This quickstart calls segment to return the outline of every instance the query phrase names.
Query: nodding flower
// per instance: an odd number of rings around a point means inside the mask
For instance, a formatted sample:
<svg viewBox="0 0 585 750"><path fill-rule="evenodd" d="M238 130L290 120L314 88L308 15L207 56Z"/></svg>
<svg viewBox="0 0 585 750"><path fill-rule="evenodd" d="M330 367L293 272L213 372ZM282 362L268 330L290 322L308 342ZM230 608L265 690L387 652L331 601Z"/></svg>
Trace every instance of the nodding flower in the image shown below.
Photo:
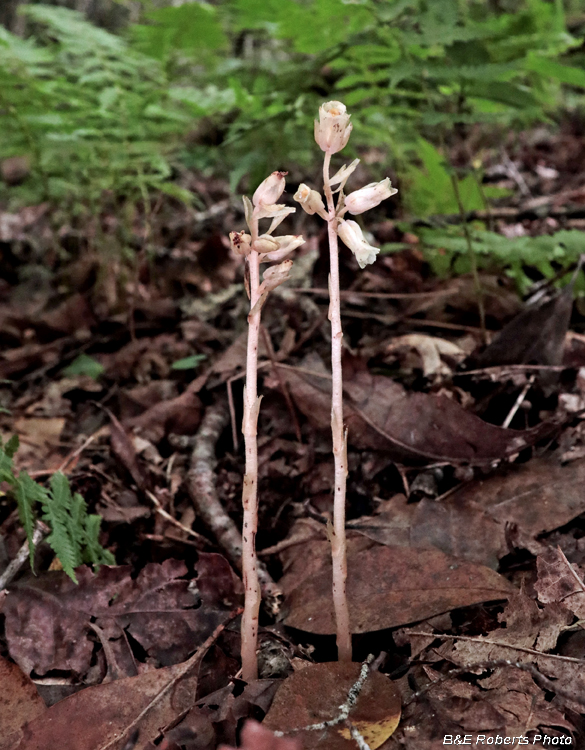
<svg viewBox="0 0 585 750"><path fill-rule="evenodd" d="M353 126L350 122L350 115L346 113L346 108L343 103L336 101L330 101L320 106L319 111L319 121L315 121L315 130L314 128L315 139L320 148L328 154L333 154L342 150L348 142L351 132Z"/></svg>
<svg viewBox="0 0 585 750"><path fill-rule="evenodd" d="M361 269L363 269L366 265L374 263L379 252L379 248L371 245L367 242L359 225L355 221L340 219L337 231L339 236L347 247L353 252Z"/></svg>
<svg viewBox="0 0 585 750"><path fill-rule="evenodd" d="M248 234L242 231L243 232L232 232L229 234L230 244L231 248L235 254L245 257L252 251L251 242L251 235Z"/></svg>
<svg viewBox="0 0 585 750"><path fill-rule="evenodd" d="M294 200L300 203L302 208L307 214L312 215L316 213L327 221L327 214L322 197L319 192L302 183L294 195Z"/></svg>
<svg viewBox="0 0 585 750"><path fill-rule="evenodd" d="M261 251L260 262L273 261L281 261L294 250L305 242L301 235L282 235L269 238L274 242L276 246L269 250ZM258 240L262 240L266 235L262 235Z"/></svg>
<svg viewBox="0 0 585 750"><path fill-rule="evenodd" d="M345 199L345 207L351 214L356 215L360 214L378 205L384 200L397 193L397 189L392 187L389 178L386 178L379 182L367 185L349 194Z"/></svg>

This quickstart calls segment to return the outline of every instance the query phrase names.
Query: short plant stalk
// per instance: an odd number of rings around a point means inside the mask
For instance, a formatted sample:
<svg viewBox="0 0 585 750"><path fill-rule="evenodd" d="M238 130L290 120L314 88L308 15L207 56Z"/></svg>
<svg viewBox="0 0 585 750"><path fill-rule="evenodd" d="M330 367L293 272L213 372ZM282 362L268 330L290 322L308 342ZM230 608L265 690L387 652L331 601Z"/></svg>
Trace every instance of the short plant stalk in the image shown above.
<svg viewBox="0 0 585 750"><path fill-rule="evenodd" d="M329 318L331 325L332 401L331 420L334 465L334 518L331 536L332 553L333 599L336 624L338 659L342 661L351 661L352 653L348 606L346 592L347 566L347 554L345 528L345 513L347 466L347 436L344 430L343 413L342 346L343 335L341 321L337 222L334 201L329 179L330 154L326 153L324 159L324 190L328 211L328 235L330 251L330 265L329 288L330 297Z"/></svg>
<svg viewBox="0 0 585 750"><path fill-rule="evenodd" d="M261 598L255 543L258 523L258 479L257 426L260 401L257 394L257 367L261 309L252 312L259 298L259 253L253 250L247 258L250 284L250 308L247 351L247 367L244 400L243 433L245 441L245 475L243 481L243 532L242 539L243 547L242 564L245 593L245 602L241 632L242 679L248 682L257 679L258 673L256 652L258 631L259 610ZM253 242L257 237L257 225L251 229Z"/></svg>
<svg viewBox="0 0 585 750"><path fill-rule="evenodd" d="M258 522L258 470L257 431L260 402L257 392L258 352L262 307L270 292L288 280L293 260L282 260L304 242L303 236L289 235L272 236L274 231L288 214L294 213L295 209L276 203L285 190L285 172L275 171L261 183L251 199L243 195L244 210L249 233L243 231L230 233L230 246L235 255L245 258L247 266L246 286L250 300L250 311L248 315L248 332L246 378L244 393L243 431L245 442L245 471L242 494L243 512L242 547L242 568L245 593L245 601L241 629L242 677L247 683L257 679L258 671L256 654L261 593L258 562L255 547ZM271 224L266 233L259 235L259 223L260 219L271 219ZM283 261L271 266L263 273L263 281L260 283L260 264L270 261Z"/></svg>

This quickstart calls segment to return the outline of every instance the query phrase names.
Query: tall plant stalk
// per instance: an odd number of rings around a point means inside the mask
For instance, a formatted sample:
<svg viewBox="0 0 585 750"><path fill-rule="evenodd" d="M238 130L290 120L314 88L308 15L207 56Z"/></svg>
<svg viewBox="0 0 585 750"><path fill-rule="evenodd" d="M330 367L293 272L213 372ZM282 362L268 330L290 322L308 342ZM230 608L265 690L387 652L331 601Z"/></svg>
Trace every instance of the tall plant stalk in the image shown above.
<svg viewBox="0 0 585 750"><path fill-rule="evenodd" d="M243 514L242 546L243 550L242 561L243 579L245 591L245 602L242 623L242 640L241 651L243 679L248 682L258 677L256 651L259 611L261 597L255 544L258 522L258 475L257 430L258 417L261 398L257 394L257 365L261 310L253 311L259 299L260 273L258 252L252 251L248 257L250 296L250 313L248 319L248 333L246 375L246 382L244 394L244 410L242 430L245 443L245 471L242 494ZM252 242L257 239L257 221L255 231L252 227Z"/></svg>
<svg viewBox="0 0 585 750"><path fill-rule="evenodd" d="M351 661L352 655L349 613L346 592L347 566L347 549L345 531L345 517L347 466L347 435L344 429L343 412L342 342L343 336L340 309L339 261L336 211L329 176L331 154L325 153L323 169L324 189L328 211L328 236L330 255L329 293L330 297L329 318L331 325L331 356L332 380L331 425L334 462L334 501L333 528L330 534L332 553L332 592L336 625L338 657L339 661Z"/></svg>
<svg viewBox="0 0 585 750"><path fill-rule="evenodd" d="M317 214L327 222L330 253L329 293L330 299L332 390L331 415L332 443L334 462L334 493L333 524L329 531L332 554L332 594L336 626L338 657L339 661L351 661L352 651L349 609L346 590L347 572L347 549L345 532L347 461L347 432L343 423L342 327L341 323L338 236L354 253L361 269L374 261L379 250L367 242L360 227L355 221L342 219L345 213L359 214L377 205L383 200L397 192L391 185L388 178L378 183L373 183L344 197L345 183L359 163L358 159L340 169L334 176L330 177L331 156L344 148L353 129L345 106L340 102L332 101L320 106L319 121L315 121L315 140L324 152L323 179L326 209L321 194L302 183L294 197L308 214ZM340 194L335 205L334 192Z"/></svg>

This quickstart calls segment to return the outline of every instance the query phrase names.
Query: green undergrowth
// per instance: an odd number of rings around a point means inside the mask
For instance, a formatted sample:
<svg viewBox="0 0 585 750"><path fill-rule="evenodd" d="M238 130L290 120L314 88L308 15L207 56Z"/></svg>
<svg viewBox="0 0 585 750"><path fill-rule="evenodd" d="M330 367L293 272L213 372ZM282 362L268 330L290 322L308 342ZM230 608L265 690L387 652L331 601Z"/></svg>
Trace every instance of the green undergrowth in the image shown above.
<svg viewBox="0 0 585 750"><path fill-rule="evenodd" d="M47 488L35 481L24 471L14 473L13 458L19 446L18 436L13 436L4 445L0 444L0 481L5 482L10 486L10 492L16 502L20 520L26 533L29 546L31 568L34 570L34 551L33 536L36 522L40 517L51 530L46 540L59 560L65 573L76 583L75 568L84 563L96 565L103 564L115 564L115 559L111 552L103 548L99 542L101 519L100 515L88 514L86 502L80 494L71 492L69 481L63 473L57 472L52 475Z"/></svg>
<svg viewBox="0 0 585 750"><path fill-rule="evenodd" d="M242 176L255 183L279 165L293 164L310 173L314 151L310 128L316 107L327 99L339 99L349 107L359 139L347 151L347 158L381 151L367 162L372 172L394 169L411 189L402 196L416 214L425 209L424 178L416 173L434 158L425 142L439 146L479 123L501 134L534 123L553 122L558 110L582 107L585 76L582 66L582 24L575 23L561 0L511 0L503 5L474 0L291 0L224 0L220 3L193 2L164 8L170 3L136 0L140 22L130 24L118 35L97 27L74 11L41 3L24 4L25 32L22 38L0 28L0 157L25 154L32 160L34 178L4 192L30 203L39 197L87 205L97 211L103 191L140 201L155 189L189 202L191 196L177 185L175 170L181 165L204 171L221 171L235 191Z"/></svg>
<svg viewBox="0 0 585 750"><path fill-rule="evenodd" d="M114 199L145 200L152 191L164 192L189 203L192 195L179 187L173 179L172 155L176 149L178 137L185 131L192 118L169 96L167 76L158 61L132 48L125 39L95 26L74 10L31 3L18 10L25 17L28 34L24 39L0 27L0 125L2 132L0 159L17 156L27 157L32 174L19 185L8 188L0 182L0 197L13 203L31 204L49 200L74 215L88 211L95 215Z"/></svg>
<svg viewBox="0 0 585 750"><path fill-rule="evenodd" d="M479 270L502 272L513 279L520 295L524 296L538 278L553 279L560 276L560 272L573 266L585 249L585 232L577 230L561 230L551 235L527 236L509 238L485 229L480 223L468 225L472 244ZM441 228L407 227L420 238L422 251L434 274L442 278L466 274L471 271L468 245L462 225ZM585 280L581 273L575 283L576 295L585 292ZM381 252L392 252L400 248L390 245L384 245ZM569 278L565 276L558 284L566 283Z"/></svg>

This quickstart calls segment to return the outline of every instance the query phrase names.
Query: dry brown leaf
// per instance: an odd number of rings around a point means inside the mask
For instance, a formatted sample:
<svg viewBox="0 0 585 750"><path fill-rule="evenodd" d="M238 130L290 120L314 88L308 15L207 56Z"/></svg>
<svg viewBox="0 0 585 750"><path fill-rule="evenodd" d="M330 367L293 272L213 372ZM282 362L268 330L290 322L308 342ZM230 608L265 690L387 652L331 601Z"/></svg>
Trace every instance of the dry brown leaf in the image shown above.
<svg viewBox="0 0 585 750"><path fill-rule="evenodd" d="M561 604L572 612L580 619L585 619L585 587L582 573L576 565L571 565L560 549L550 548L537 557L537 570L538 578L535 587L539 600L544 603L557 603Z"/></svg>
<svg viewBox="0 0 585 750"><path fill-rule="evenodd" d="M222 629L221 625L190 659L184 663L143 673L135 677L131 677L93 687L89 687L57 703L41 715L29 722L23 729L23 740L10 750L122 750L132 730L139 729L138 743L133 746L133 750L143 750L151 740L157 737L163 728L173 723L193 705L197 687L197 668L202 657Z"/></svg>
<svg viewBox="0 0 585 750"><path fill-rule="evenodd" d="M501 428L485 422L453 401L445 397L416 392L408 392L399 384L384 376L372 375L360 362L352 361L344 369L344 390L349 399L344 410L349 443L360 449L374 449L388 451L392 457L399 461L428 459L456 464L464 463L485 465L519 452L555 429L549 424L522 431ZM283 372L290 386L292 396L299 409L315 427L328 430L330 422L331 383L314 357L307 362L307 369L314 371L316 376L286 368Z"/></svg>
<svg viewBox="0 0 585 750"><path fill-rule="evenodd" d="M152 658L165 665L181 661L225 619L226 608L238 605L241 585L224 558L214 553L200 553L197 568L199 575L196 580L203 603L199 606L197 590L192 582L185 578L187 568L183 562L170 559L161 564L149 563L133 580L128 566L112 567L102 565L96 575L84 566L77 569L78 585L74 584L63 572L50 571L14 584L2 607L6 620L6 635L11 655L25 672L42 675L52 670L71 671L76 675L85 675L90 665L96 641L87 628L91 621L104 631L112 647L121 649L126 642L122 631L128 632ZM124 652L117 650L115 655L124 663L128 661Z"/></svg>
<svg viewBox="0 0 585 750"><path fill-rule="evenodd" d="M126 469L136 484L140 489L144 488L146 483L146 478L141 468L138 463L136 449L131 437L127 434L124 428L112 412L106 409L111 422L110 429L110 442L112 451Z"/></svg>
<svg viewBox="0 0 585 750"><path fill-rule="evenodd" d="M347 725L342 722L326 729L292 732L294 730L335 719L340 713L340 707L347 701L349 692L360 676L362 665L354 663L329 662L312 665L292 674L279 688L263 725L291 736L302 738L303 750L355 750L357 743L352 739ZM399 693L389 678L378 672L370 672L365 680L355 704L349 713L349 720L357 729L372 750L381 746L395 730L400 720L401 704Z"/></svg>
<svg viewBox="0 0 585 750"><path fill-rule="evenodd" d="M156 403L142 414L128 420L128 424L142 436L154 443L160 442L167 434L172 433L183 435L191 435L195 433L199 424L201 416L201 401L194 391L196 380L179 396Z"/></svg>
<svg viewBox="0 0 585 750"><path fill-rule="evenodd" d="M433 549L414 549L403 547L374 546L367 549L356 547L353 539L348 541L348 569L347 590L352 633L363 633L402 625L421 620L452 609L487 601L508 598L516 589L504 578L486 567L452 557ZM295 546L282 555L293 561L280 582L290 609L285 621L288 626L320 634L331 634L335 632L331 595L331 575L330 548L328 542L312 542L311 547L311 560L307 556L307 550Z"/></svg>
<svg viewBox="0 0 585 750"><path fill-rule="evenodd" d="M441 338L420 333L416 333L395 337L385 350L389 353L397 351L401 348L414 349L420 358L424 377L429 377L437 375L450 375L452 371L450 367L442 361L441 355L445 355L457 362L464 358L465 354L461 348L452 342Z"/></svg>
<svg viewBox="0 0 585 750"><path fill-rule="evenodd" d="M442 503L452 518L459 517L458 507L469 508L469 518L474 511L485 516L482 522L486 531L482 533L482 539L486 546L486 557L500 556L504 548L503 534L506 526L514 528L514 546L525 548L536 554L542 552L542 544L534 541L536 537L564 525L585 511L585 497L583 490L585 479L585 461L575 461L563 466L553 458L538 458L518 466L510 466L497 475L465 485ZM470 540L465 541L465 536L469 531L464 518L451 523L451 533L461 548L475 549L476 554L482 550ZM455 553L448 545L448 535L441 531L441 541L437 535L432 536L429 529L428 541L447 552ZM497 531L487 519L495 521L499 527ZM489 537L489 528L495 531L492 541ZM439 523L439 514L435 514L434 522Z"/></svg>
<svg viewBox="0 0 585 750"><path fill-rule="evenodd" d="M12 750L20 740L20 730L25 724L46 711L44 702L38 693L34 684L20 669L17 665L0 657L0 684L2 688L0 692L0 750Z"/></svg>

